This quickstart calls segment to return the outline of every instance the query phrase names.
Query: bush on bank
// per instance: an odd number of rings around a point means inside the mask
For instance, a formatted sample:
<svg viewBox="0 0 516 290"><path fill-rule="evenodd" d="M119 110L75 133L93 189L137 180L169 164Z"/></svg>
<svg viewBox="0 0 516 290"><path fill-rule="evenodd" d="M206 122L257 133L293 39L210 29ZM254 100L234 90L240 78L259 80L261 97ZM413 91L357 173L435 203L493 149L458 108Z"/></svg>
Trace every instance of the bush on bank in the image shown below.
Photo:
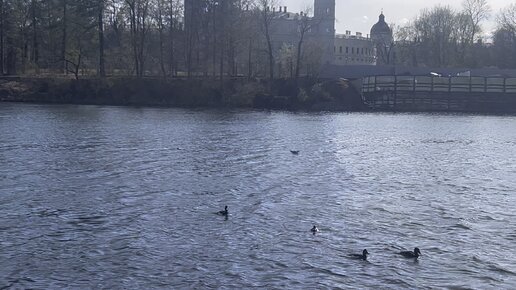
<svg viewBox="0 0 516 290"><path fill-rule="evenodd" d="M96 79L28 78L15 77L0 79L0 101L79 104L112 105L188 107L236 107L266 109L293 110L339 111L364 110L361 97L357 90L346 80L340 80L320 81L312 79L302 79L298 80L288 79L275 80L272 84L267 81L239 79L226 80L222 81L214 79L174 79L170 80L151 78L116 78Z"/></svg>

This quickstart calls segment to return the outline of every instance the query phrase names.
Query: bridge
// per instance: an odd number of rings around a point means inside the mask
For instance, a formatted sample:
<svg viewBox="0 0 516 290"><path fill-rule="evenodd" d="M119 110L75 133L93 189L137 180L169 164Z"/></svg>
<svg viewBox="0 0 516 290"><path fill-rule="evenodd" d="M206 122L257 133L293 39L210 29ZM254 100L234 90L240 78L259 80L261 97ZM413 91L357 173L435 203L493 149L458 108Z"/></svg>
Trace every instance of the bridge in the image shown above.
<svg viewBox="0 0 516 290"><path fill-rule="evenodd" d="M485 112L516 113L516 78L488 77L459 77L423 76L372 76L362 78L362 97L365 104L373 109L395 111L441 111L464 112Z"/></svg>

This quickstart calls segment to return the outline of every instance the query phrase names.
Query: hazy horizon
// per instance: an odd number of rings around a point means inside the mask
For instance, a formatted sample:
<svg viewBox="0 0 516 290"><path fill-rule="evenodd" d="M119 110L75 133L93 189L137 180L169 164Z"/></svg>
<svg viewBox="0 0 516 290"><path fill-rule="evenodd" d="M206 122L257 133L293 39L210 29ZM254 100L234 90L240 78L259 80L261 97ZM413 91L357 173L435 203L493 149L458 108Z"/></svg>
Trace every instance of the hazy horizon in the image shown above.
<svg viewBox="0 0 516 290"><path fill-rule="evenodd" d="M378 17L383 9L386 19L389 24L394 23L398 25L402 25L414 19L423 8L430 8L439 5L448 5L457 10L461 8L462 0L449 0L445 2L433 0L413 0L409 1L403 0L380 0L352 1L336 0L336 27L337 33L345 33L346 30L350 30L354 33L361 32L368 35L371 27L378 21ZM487 0L492 10L491 19L483 25L484 30L484 34L489 34L495 27L494 19L496 14L504 7L508 6L511 3L506 0ZM288 10L294 12L303 10L307 7L313 7L313 0L279 0L283 6L288 6Z"/></svg>

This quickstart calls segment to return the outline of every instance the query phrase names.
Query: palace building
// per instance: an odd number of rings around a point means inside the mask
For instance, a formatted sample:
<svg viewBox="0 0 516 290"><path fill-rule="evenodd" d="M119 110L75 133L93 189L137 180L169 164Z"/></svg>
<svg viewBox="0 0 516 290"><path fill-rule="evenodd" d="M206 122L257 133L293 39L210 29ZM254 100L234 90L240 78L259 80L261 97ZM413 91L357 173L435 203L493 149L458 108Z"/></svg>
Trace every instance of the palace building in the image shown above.
<svg viewBox="0 0 516 290"><path fill-rule="evenodd" d="M304 15L303 12L295 13L288 11L287 7L267 7L273 16L270 25L270 36L276 62L280 66L292 65L292 59L300 39L300 24L303 20L308 22L308 28L304 34L303 49L304 57L316 59L319 64L348 65L380 65L391 64L393 60L394 49L392 30L386 22L383 10L379 17L379 21L371 29L370 34L364 35L359 32L352 34L350 30L343 34L336 34L335 26L336 16L336 9L335 0L314 0L313 15ZM185 29L195 24L196 13L191 12L196 10L202 12L202 0L185 0ZM249 9L250 17L253 12Z"/></svg>

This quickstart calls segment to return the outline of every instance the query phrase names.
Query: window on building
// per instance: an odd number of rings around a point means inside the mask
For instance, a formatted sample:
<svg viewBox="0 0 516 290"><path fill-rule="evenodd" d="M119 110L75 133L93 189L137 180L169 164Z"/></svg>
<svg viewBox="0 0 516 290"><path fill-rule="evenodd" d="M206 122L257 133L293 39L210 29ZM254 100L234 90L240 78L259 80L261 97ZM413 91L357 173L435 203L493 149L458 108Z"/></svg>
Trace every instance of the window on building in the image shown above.
<svg viewBox="0 0 516 290"><path fill-rule="evenodd" d="M342 54L343 50L342 46L340 46L339 49L339 53Z"/></svg>
<svg viewBox="0 0 516 290"><path fill-rule="evenodd" d="M350 53L349 52L349 47L346 47L346 54Z"/></svg>
<svg viewBox="0 0 516 290"><path fill-rule="evenodd" d="M355 52L355 48L353 46L352 48L352 54L356 53Z"/></svg>

